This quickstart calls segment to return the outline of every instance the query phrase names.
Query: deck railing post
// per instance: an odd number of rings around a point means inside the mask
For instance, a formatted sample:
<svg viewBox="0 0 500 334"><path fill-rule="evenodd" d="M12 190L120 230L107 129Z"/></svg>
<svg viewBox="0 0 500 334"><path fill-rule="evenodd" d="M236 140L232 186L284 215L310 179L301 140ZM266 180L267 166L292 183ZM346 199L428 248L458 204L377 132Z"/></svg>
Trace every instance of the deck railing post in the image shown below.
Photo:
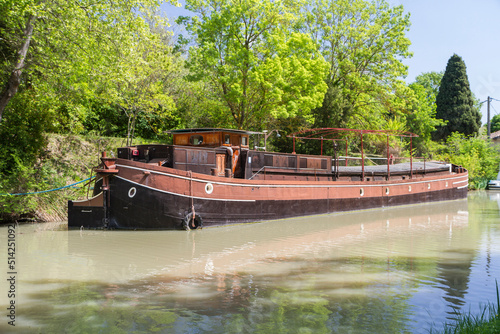
<svg viewBox="0 0 500 334"><path fill-rule="evenodd" d="M337 156L341 157L338 154L338 146L334 138L333 140L332 140L334 157L333 161L334 175L334 179L336 180L338 179L339 159Z"/></svg>
<svg viewBox="0 0 500 334"><path fill-rule="evenodd" d="M391 179L390 178L390 159L389 142L389 135L385 136L387 137L387 180Z"/></svg>
<svg viewBox="0 0 500 334"><path fill-rule="evenodd" d="M296 154L295 149L295 135L293 135L293 154Z"/></svg>
<svg viewBox="0 0 500 334"><path fill-rule="evenodd" d="M348 164L348 142L346 137L345 142L345 165L347 168Z"/></svg>
<svg viewBox="0 0 500 334"><path fill-rule="evenodd" d="M321 154L320 154L322 157L323 153L323 136L321 136Z"/></svg>
<svg viewBox="0 0 500 334"><path fill-rule="evenodd" d="M361 142L361 156L362 172L361 181L364 181L364 156L363 139L363 131L360 132Z"/></svg>
<svg viewBox="0 0 500 334"><path fill-rule="evenodd" d="M413 177L413 173L412 164L413 158L412 141L412 135L410 135L410 179L414 178Z"/></svg>

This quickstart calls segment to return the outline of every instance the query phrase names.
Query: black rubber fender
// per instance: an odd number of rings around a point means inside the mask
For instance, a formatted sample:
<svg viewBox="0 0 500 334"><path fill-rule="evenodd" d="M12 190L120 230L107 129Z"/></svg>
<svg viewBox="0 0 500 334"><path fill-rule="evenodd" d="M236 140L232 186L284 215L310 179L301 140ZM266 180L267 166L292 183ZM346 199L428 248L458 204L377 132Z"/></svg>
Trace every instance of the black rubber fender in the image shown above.
<svg viewBox="0 0 500 334"><path fill-rule="evenodd" d="M203 227L203 221L200 215L195 215L195 217L194 222L192 218L193 216L193 212L189 212L185 217L182 225L184 229L185 230L198 229L202 229Z"/></svg>

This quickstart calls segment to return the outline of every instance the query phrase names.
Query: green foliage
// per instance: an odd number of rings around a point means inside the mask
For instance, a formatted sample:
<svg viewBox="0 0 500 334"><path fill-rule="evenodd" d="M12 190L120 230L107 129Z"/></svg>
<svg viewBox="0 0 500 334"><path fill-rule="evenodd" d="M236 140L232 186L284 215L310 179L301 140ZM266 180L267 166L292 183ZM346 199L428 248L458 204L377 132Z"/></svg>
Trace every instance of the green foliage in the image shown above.
<svg viewBox="0 0 500 334"><path fill-rule="evenodd" d="M427 93L427 97L430 101L435 102L436 96L438 95L439 89L444 73L445 72L428 72L418 75L415 79L415 83L420 85L424 88Z"/></svg>
<svg viewBox="0 0 500 334"><path fill-rule="evenodd" d="M41 103L36 103L37 97L32 91L27 91L22 94L18 94L11 102L11 107L7 109L0 125L0 176L0 194L20 193L43 189L50 174L40 166L40 158L43 154L47 143L44 131L51 128L50 118L51 114L51 109ZM13 219L18 219L34 211L37 205L37 201L31 197L13 196L0 196L0 221L7 221Z"/></svg>
<svg viewBox="0 0 500 334"><path fill-rule="evenodd" d="M293 31L293 26L297 20L298 7L284 1L262 1L252 0L243 2L237 1L187 1L187 8L199 15L191 18L181 18L180 22L185 23L189 32L194 36L197 46L191 48L188 64L191 80L205 79L213 88L213 95L224 108L224 113L233 120L233 126L239 128L260 128L267 119L285 118L299 116L311 118L310 110L320 105L327 87L323 80L327 67L325 61L317 52L316 46L307 35Z"/></svg>
<svg viewBox="0 0 500 334"><path fill-rule="evenodd" d="M72 133L87 135L98 135L108 137L127 137L129 118L125 112L118 106L112 106L97 102L91 104L81 121L83 127L82 131ZM160 107L146 112L142 112L137 116L135 130L135 137L152 140L163 141L166 139L165 131L173 128L177 128L182 121L178 115L165 111Z"/></svg>
<svg viewBox="0 0 500 334"><path fill-rule="evenodd" d="M29 90L23 94L16 97L13 101L12 107L5 113L4 118L0 124L0 143L2 158L0 161L0 173L7 176L13 168L18 164L16 160L23 165L34 165L37 159L37 155L44 147L46 143L44 132L51 129L50 116L51 118L51 110L44 104L36 101L38 96Z"/></svg>
<svg viewBox="0 0 500 334"><path fill-rule="evenodd" d="M167 76L171 73L172 56L165 20L154 14L160 4L155 0L80 2L22 0L18 1L1 1L0 10L3 15L0 24L2 35L0 66L1 98L9 94L3 89L15 86L10 79L18 61L17 56L23 43L30 40L25 65L18 71L21 75L20 91L29 88L38 93L38 98L43 100L55 110L53 123L57 131L63 133L86 133L83 125L92 104L97 102L112 106L119 106L116 113L125 113L128 119L128 136L133 137L134 127L139 118L144 116L143 122L159 117L171 118L174 107L172 99L169 95ZM28 25L34 27L32 36L25 30ZM146 117L149 112L156 115Z"/></svg>
<svg viewBox="0 0 500 334"><path fill-rule="evenodd" d="M402 6L392 7L385 1L347 0L314 0L305 11L304 28L314 39L329 66L329 70L326 79L329 89L322 107L314 112L321 118L322 126L364 128L378 128L387 116L387 110L399 110L404 100L393 98L406 86L402 80L408 69L401 60L411 56L409 49L410 41L404 36L410 25L409 16L404 14Z"/></svg>
<svg viewBox="0 0 500 334"><path fill-rule="evenodd" d="M0 182L0 223L14 221L24 217L33 212L36 208L38 204L34 197L9 195L12 193L22 192L26 189L31 189L38 188L39 184L36 171L31 166L23 165L15 155L11 155L10 157L14 164L11 168L10 173L2 178Z"/></svg>
<svg viewBox="0 0 500 334"><path fill-rule="evenodd" d="M436 100L436 118L446 120L447 124L438 128L434 134L434 139L439 140L444 140L454 132L458 132L464 134L465 136L477 134L481 124L481 115L475 106L475 102L472 96L464 62L458 55L454 54L449 60L444 73Z"/></svg>
<svg viewBox="0 0 500 334"><path fill-rule="evenodd" d="M500 154L498 148L492 145L491 141L476 137L465 138L462 134L455 132L450 135L442 152L438 155L438 159L450 162L462 166L468 170L469 174L469 189L484 189L488 181L496 178L498 171L498 167L500 163Z"/></svg>
<svg viewBox="0 0 500 334"><path fill-rule="evenodd" d="M443 121L435 118L436 111L435 98L432 92L425 87L417 83L413 83L408 86L413 91L413 99L409 99L408 108L409 112L404 115L407 130L418 135L420 137L413 138L413 146L416 150L417 156L422 156L431 150L432 142L431 134L436 130L436 127L444 125Z"/></svg>
<svg viewBox="0 0 500 334"><path fill-rule="evenodd" d="M498 114L494 116L493 116L491 120L490 121L491 131L492 133L498 131L500 131L500 115Z"/></svg>
<svg viewBox="0 0 500 334"><path fill-rule="evenodd" d="M47 89L56 93L58 98L64 95L70 100L100 96L110 98L116 96L112 93L115 86L129 79L133 65L143 58L141 46L146 47L159 44L158 36L152 32L152 28L165 23L153 15L159 4L156 0L111 1L107 0L96 2L83 1L71 2L56 0L49 1L21 0L19 1L2 1L0 5L2 20L2 34L3 46L10 51L1 55L1 79L2 89L8 85L8 78L16 66L17 58L10 55L19 53L24 42L31 40L28 49L26 64L21 70L24 77L30 77L32 87L39 90ZM33 26L33 33L29 35L28 26ZM152 53L158 54L155 47ZM160 56L157 61L164 60Z"/></svg>

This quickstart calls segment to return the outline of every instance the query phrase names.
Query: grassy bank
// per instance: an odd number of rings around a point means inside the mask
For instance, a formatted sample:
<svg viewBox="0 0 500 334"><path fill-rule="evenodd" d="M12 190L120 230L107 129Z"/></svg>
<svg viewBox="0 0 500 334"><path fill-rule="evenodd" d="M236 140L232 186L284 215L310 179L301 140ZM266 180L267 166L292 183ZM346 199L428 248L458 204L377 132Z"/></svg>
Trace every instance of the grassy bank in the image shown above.
<svg viewBox="0 0 500 334"><path fill-rule="evenodd" d="M92 174L92 168L100 164L101 151L116 152L116 148L125 145L125 140L121 138L65 135L48 134L47 155L43 162L44 167L50 171L52 181L50 185L52 189L72 184L79 181L89 178ZM71 199L78 199L93 194L89 190L88 183L85 182L73 187L38 195L32 195L37 203L33 218L39 221L61 221L67 219L67 201Z"/></svg>
<svg viewBox="0 0 500 334"><path fill-rule="evenodd" d="M48 134L45 154L38 160L36 165L31 168L26 167L24 173L20 173L19 182L23 186L13 190L9 190L9 193L29 193L61 188L91 177L92 168L99 164L102 151L107 151L109 155L115 154L118 147L125 146L125 139L121 138L88 136ZM17 221L62 221L67 219L67 200L87 197L88 186L85 182L76 186L46 193L23 195L4 195L0 197L0 222Z"/></svg>
<svg viewBox="0 0 500 334"><path fill-rule="evenodd" d="M464 314L457 314L457 318L456 322L450 324L446 324L442 332L445 334L473 334L496 333L500 333L500 301L498 287L498 283L496 287L497 298L496 305L494 303L490 303L481 309L480 315ZM435 333L433 330L431 333Z"/></svg>

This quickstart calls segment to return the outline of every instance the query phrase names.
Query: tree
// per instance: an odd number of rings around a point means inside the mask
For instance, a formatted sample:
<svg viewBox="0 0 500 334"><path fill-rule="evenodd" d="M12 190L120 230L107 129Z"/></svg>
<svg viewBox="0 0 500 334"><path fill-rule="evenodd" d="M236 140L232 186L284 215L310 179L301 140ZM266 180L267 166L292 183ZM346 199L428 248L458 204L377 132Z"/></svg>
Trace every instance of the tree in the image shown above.
<svg viewBox="0 0 500 334"><path fill-rule="evenodd" d="M438 95L439 89L444 72L436 72L426 72L419 75L415 78L415 83L420 85L426 90L428 99L433 99L434 103L437 95Z"/></svg>
<svg viewBox="0 0 500 334"><path fill-rule="evenodd" d="M411 56L409 49L410 42L405 34L409 27L409 15L404 15L403 6L391 7L384 1L350 0L313 0L305 10L304 30L314 39L329 66L326 82L329 88L322 107L317 109L315 114L325 114L317 119L330 120L320 125L328 126L374 127L377 122L399 107L394 95L399 91L408 89L402 80L408 69L402 62L403 59Z"/></svg>
<svg viewBox="0 0 500 334"><path fill-rule="evenodd" d="M442 153L437 158L444 161L448 161L461 166L467 169L469 174L469 189L485 189L489 180L495 179L498 172L498 166L500 162L500 156L498 148L489 141L479 137L467 137L457 132L453 132L446 140L446 144Z"/></svg>
<svg viewBox="0 0 500 334"><path fill-rule="evenodd" d="M139 114L150 113L162 113L169 114L174 108L174 104L172 99L168 94L165 85L167 80L167 76L170 71L171 56L168 49L165 44L138 40L117 65L127 74L122 80L117 80L113 86L113 90L114 96L111 96L110 103L116 103L128 115L127 146L132 145L136 124Z"/></svg>
<svg viewBox="0 0 500 334"><path fill-rule="evenodd" d="M279 0L254 0L242 1L204 0L196 1L187 1L187 8L200 16L180 18L194 38L196 46L192 47L189 52L188 66L191 80L209 80L219 101L223 103L225 112L237 128L259 127L270 118L285 118L299 115L311 119L310 110L317 107L321 104L326 88L324 77L327 68L324 59L317 51L315 44L306 34L292 31L293 26L296 22L298 8L291 7L288 2Z"/></svg>
<svg viewBox="0 0 500 334"><path fill-rule="evenodd" d="M491 125L491 131L492 133L498 131L500 131L500 116L499 114L492 116L490 127Z"/></svg>
<svg viewBox="0 0 500 334"><path fill-rule="evenodd" d="M467 136L477 134L481 125L481 115L475 106L475 102L472 95L466 71L466 65L460 56L454 54L448 61L445 72L442 79L436 101L436 118L442 119L448 122L446 125L438 127L433 136L435 140L442 140L447 138L452 132L458 132Z"/></svg>
<svg viewBox="0 0 500 334"><path fill-rule="evenodd" d="M33 89L54 88L58 91L56 100L61 100L62 95L69 92L90 96L101 93L105 95L110 84L128 74L116 65L138 41L150 41L156 38L152 32L146 18L152 18L151 14L160 4L155 0L103 1L23 0L10 1L0 0L0 31L2 38L1 48L8 51L1 54L0 71L0 122L6 106L22 85L29 85ZM46 98L48 94L41 94Z"/></svg>
<svg viewBox="0 0 500 334"><path fill-rule="evenodd" d="M405 120L407 130L420 136L413 139L413 144L416 149L419 156L421 156L428 152L431 145L432 134L436 129L436 127L446 124L443 121L435 117L436 113L435 96L429 88L422 85L417 82L410 84L409 87L413 93L413 97L409 103L409 112L405 113Z"/></svg>

